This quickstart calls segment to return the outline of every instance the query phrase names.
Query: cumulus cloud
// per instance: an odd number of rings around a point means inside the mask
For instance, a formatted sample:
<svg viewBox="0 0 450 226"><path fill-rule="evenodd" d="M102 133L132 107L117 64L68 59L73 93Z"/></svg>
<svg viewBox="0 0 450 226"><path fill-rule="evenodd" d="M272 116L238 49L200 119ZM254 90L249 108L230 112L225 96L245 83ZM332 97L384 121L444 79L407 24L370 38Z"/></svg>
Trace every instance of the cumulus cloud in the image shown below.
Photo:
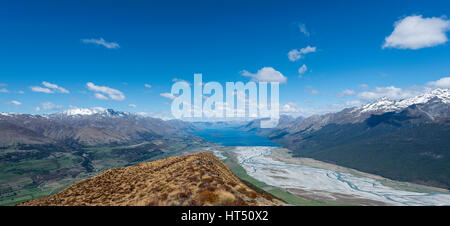
<svg viewBox="0 0 450 226"><path fill-rule="evenodd" d="M8 93L9 92L8 89L4 88L0 88L0 93Z"/></svg>
<svg viewBox="0 0 450 226"><path fill-rule="evenodd" d="M61 109L62 107L61 105L57 105L50 102L46 102L41 104L43 110L54 110ZM40 107L35 108L40 110Z"/></svg>
<svg viewBox="0 0 450 226"><path fill-rule="evenodd" d="M450 20L446 20L443 18L432 17L430 18L423 18L422 15L412 15L404 18L394 23L394 30L391 35L385 38L385 42L382 47L383 48L414 49L412 50L435 46L446 43L448 40L446 34L446 32L450 30Z"/></svg>
<svg viewBox="0 0 450 226"><path fill-rule="evenodd" d="M129 104L128 106L131 108L135 108L138 107L134 104Z"/></svg>
<svg viewBox="0 0 450 226"><path fill-rule="evenodd" d="M357 97L361 99L370 100L374 100L379 99L385 97L394 100L396 100L408 98L419 95L419 94L423 93L426 89L425 87L418 87L400 88L392 86L388 86L386 87L377 87L374 89L370 91L365 91L357 94Z"/></svg>
<svg viewBox="0 0 450 226"><path fill-rule="evenodd" d="M274 68L270 67L263 67L255 74L249 72L245 70L244 69L241 73L242 76L251 77L252 81L267 82L273 82L286 83L287 79L281 72L275 70Z"/></svg>
<svg viewBox="0 0 450 226"><path fill-rule="evenodd" d="M9 102L6 104L18 105L16 106L21 105L22 105L22 103L16 100L13 100Z"/></svg>
<svg viewBox="0 0 450 226"><path fill-rule="evenodd" d="M299 77L303 76L301 75L303 74L307 71L307 67L304 63L298 70Z"/></svg>
<svg viewBox="0 0 450 226"><path fill-rule="evenodd" d="M309 37L310 35L309 31L307 30L305 24L299 24L298 26L301 33L302 33L306 36Z"/></svg>
<svg viewBox="0 0 450 226"><path fill-rule="evenodd" d="M346 106L351 107L359 106L363 104L364 103L359 100L350 100L352 101L347 101L345 104Z"/></svg>
<svg viewBox="0 0 450 226"><path fill-rule="evenodd" d="M190 87L191 83L185 80L177 78L173 78L172 81L173 82L186 82Z"/></svg>
<svg viewBox="0 0 450 226"><path fill-rule="evenodd" d="M281 104L279 105L280 109L280 114L289 115L296 115L298 116L302 110L301 106L298 104L294 102L287 102L289 103Z"/></svg>
<svg viewBox="0 0 450 226"><path fill-rule="evenodd" d="M115 49L120 48L120 45L118 43L114 42L108 42L106 41L102 38L98 39L82 39L82 42L88 44L93 44L103 46L109 49Z"/></svg>
<svg viewBox="0 0 450 226"><path fill-rule="evenodd" d="M336 97L342 97L353 96L357 93L353 90L347 89L345 90L344 90L336 95L338 96Z"/></svg>
<svg viewBox="0 0 450 226"><path fill-rule="evenodd" d="M57 91L57 92L64 93L71 93L66 89L64 88L57 85L58 84L53 84L45 81L41 83L46 87Z"/></svg>
<svg viewBox="0 0 450 226"><path fill-rule="evenodd" d="M70 93L68 90L62 87L57 85L58 84L54 84L44 81L43 80L42 85L45 87L37 86L33 86L29 88L34 92L51 93L56 93L54 92L63 93Z"/></svg>
<svg viewBox="0 0 450 226"><path fill-rule="evenodd" d="M360 84L359 87L363 89L368 89L369 87L369 85L365 84Z"/></svg>
<svg viewBox="0 0 450 226"><path fill-rule="evenodd" d="M99 99L110 99L118 101L122 101L125 100L125 95L120 91L109 87L103 86L98 86L92 83L93 82L88 82L87 85L88 89L92 91L96 92L95 97Z"/></svg>
<svg viewBox="0 0 450 226"><path fill-rule="evenodd" d="M153 87L149 84L144 84L144 87L149 88Z"/></svg>
<svg viewBox="0 0 450 226"><path fill-rule="evenodd" d="M29 88L31 89L30 90L34 92L50 93L48 94L53 93L54 93L53 91L48 88L44 88L39 86L33 86Z"/></svg>
<svg viewBox="0 0 450 226"><path fill-rule="evenodd" d="M427 83L428 85L441 88L450 88L450 77L445 77L443 78L442 78L436 81L432 81Z"/></svg>
<svg viewBox="0 0 450 226"><path fill-rule="evenodd" d="M104 95L100 93L96 93L94 94L95 98L96 98L100 100L109 100L107 99L109 98Z"/></svg>
<svg viewBox="0 0 450 226"><path fill-rule="evenodd" d="M288 57L290 61L296 61L304 57L306 54L316 52L316 47L307 46L307 47L299 49L294 49L288 52Z"/></svg>
<svg viewBox="0 0 450 226"><path fill-rule="evenodd" d="M290 115L295 117L300 116L309 117L307 116L325 114L327 113L340 111L345 108L354 107L363 104L361 101L357 100L352 100L354 101L347 101L343 103L336 103L320 105L314 105L308 104L311 106L303 106L296 103L290 102L289 102L285 104L280 104L280 114Z"/></svg>
<svg viewBox="0 0 450 226"><path fill-rule="evenodd" d="M318 95L319 93L319 91L315 89L313 89L309 92L313 95Z"/></svg>
<svg viewBox="0 0 450 226"><path fill-rule="evenodd" d="M173 94L169 93L160 93L160 97L161 96L172 100L176 98Z"/></svg>
<svg viewBox="0 0 450 226"><path fill-rule="evenodd" d="M306 93L308 93L312 95L319 95L320 92L316 89L315 89L311 86L310 85L306 86L305 94Z"/></svg>

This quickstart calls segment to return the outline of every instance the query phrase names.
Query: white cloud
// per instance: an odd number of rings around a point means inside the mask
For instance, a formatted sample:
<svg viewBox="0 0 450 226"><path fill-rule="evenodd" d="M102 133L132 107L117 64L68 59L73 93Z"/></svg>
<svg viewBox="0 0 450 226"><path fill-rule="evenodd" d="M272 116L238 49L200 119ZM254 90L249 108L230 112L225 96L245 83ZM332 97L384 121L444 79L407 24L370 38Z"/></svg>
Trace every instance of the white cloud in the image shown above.
<svg viewBox="0 0 450 226"><path fill-rule="evenodd" d="M301 108L299 104L293 102L289 102L287 103L278 105L280 106L280 114L289 115L297 115L301 112Z"/></svg>
<svg viewBox="0 0 450 226"><path fill-rule="evenodd" d="M245 70L241 71L241 75L248 77L251 77L253 81L268 82L273 82L286 83L287 79L281 72L275 70L274 68L270 67L263 67L255 74L249 72Z"/></svg>
<svg viewBox="0 0 450 226"><path fill-rule="evenodd" d="M66 89L64 88L57 85L58 84L53 84L45 81L41 83L46 87L57 91L61 93L71 93Z"/></svg>
<svg viewBox="0 0 450 226"><path fill-rule="evenodd" d="M300 59L302 57L299 50L295 49L292 50L288 52L288 57L290 61L296 61Z"/></svg>
<svg viewBox="0 0 450 226"><path fill-rule="evenodd" d="M134 104L129 104L128 106L132 108L136 108L137 106Z"/></svg>
<svg viewBox="0 0 450 226"><path fill-rule="evenodd" d="M18 105L22 105L22 103L18 101L14 100L11 101L6 104Z"/></svg>
<svg viewBox="0 0 450 226"><path fill-rule="evenodd" d="M169 93L160 93L160 97L161 96L172 100L176 98L173 94Z"/></svg>
<svg viewBox="0 0 450 226"><path fill-rule="evenodd" d="M344 90L336 95L338 97L342 97L353 96L357 93L353 90L348 89Z"/></svg>
<svg viewBox="0 0 450 226"><path fill-rule="evenodd" d="M55 91L61 93L71 93L66 89L64 88L57 85L58 84L54 84L44 81L42 83L44 87L37 86L33 86L29 88L34 92L50 93L54 93ZM19 92L20 94L20 91ZM22 92L23 94L23 91Z"/></svg>
<svg viewBox="0 0 450 226"><path fill-rule="evenodd" d="M8 89L4 88L0 88L0 93L8 93L9 92Z"/></svg>
<svg viewBox="0 0 450 226"><path fill-rule="evenodd" d="M316 89L315 89L311 86L310 85L306 86L305 94L306 93L308 93L314 95L318 95L320 92Z"/></svg>
<svg viewBox="0 0 450 226"><path fill-rule="evenodd" d="M50 93L48 94L53 93L54 93L53 91L48 88L44 88L39 86L33 86L29 88L31 89L30 90L34 92Z"/></svg>
<svg viewBox="0 0 450 226"><path fill-rule="evenodd" d="M361 105L363 103L362 102L358 100L354 100L352 101L348 101L344 103L334 103L330 104L318 105L307 107L302 106L296 103L290 102L286 104L280 104L280 114L290 115L296 117L301 115L302 116L307 117L313 115L317 115L324 114L332 112L336 112L342 110L342 109Z"/></svg>
<svg viewBox="0 0 450 226"><path fill-rule="evenodd" d="M43 110L54 110L61 109L62 107L61 105L57 105L50 102L46 102L41 104ZM38 108L40 109L39 106Z"/></svg>
<svg viewBox="0 0 450 226"><path fill-rule="evenodd" d="M108 100L109 98L104 95L100 93L96 93L94 94L95 98L96 98L100 100Z"/></svg>
<svg viewBox="0 0 450 226"><path fill-rule="evenodd" d="M367 91L356 94L358 98L368 100L375 100L384 97L394 100L396 100L408 98L416 96L424 92L426 88L424 87L418 87L400 88L392 86L387 86L389 87L377 87L373 90L371 91Z"/></svg>
<svg viewBox="0 0 450 226"><path fill-rule="evenodd" d="M96 95L95 93L96 98L101 98L106 97L106 96L102 94L106 94L110 99L118 101L122 101L126 99L125 98L124 94L120 91L109 87L103 86L98 86L92 83L93 82L89 82L88 81L87 86L89 90L97 92ZM100 97L101 94L104 97Z"/></svg>
<svg viewBox="0 0 450 226"><path fill-rule="evenodd" d="M290 61L296 61L304 57L305 54L316 52L316 47L307 46L307 47L299 49L301 50L295 49L294 49L288 52L288 57Z"/></svg>
<svg viewBox="0 0 450 226"><path fill-rule="evenodd" d="M144 87L149 88L153 87L149 84L144 84Z"/></svg>
<svg viewBox="0 0 450 226"><path fill-rule="evenodd" d="M394 23L394 30L391 35L385 38L385 42L382 47L383 48L414 49L412 50L428 47L436 46L447 42L448 40L446 34L446 32L450 30L450 20L446 20L443 18L431 17L433 18L423 18L422 15L415 15L406 17Z"/></svg>
<svg viewBox="0 0 450 226"><path fill-rule="evenodd" d="M442 88L450 88L450 77L446 77L442 78L436 81L432 81L427 83L428 85L437 87Z"/></svg>
<svg viewBox="0 0 450 226"><path fill-rule="evenodd" d="M367 89L370 87L366 84L360 84L359 87L363 89Z"/></svg>
<svg viewBox="0 0 450 226"><path fill-rule="evenodd" d="M172 81L173 82L186 82L190 87L191 83L190 82L182 79L177 78L173 78Z"/></svg>
<svg viewBox="0 0 450 226"><path fill-rule="evenodd" d="M303 76L301 75L303 74L307 71L307 67L304 63L298 70L299 77Z"/></svg>
<svg viewBox="0 0 450 226"><path fill-rule="evenodd" d="M300 32L304 34L305 36L309 37L310 35L309 31L307 30L305 24L300 24L298 25L299 27Z"/></svg>
<svg viewBox="0 0 450 226"><path fill-rule="evenodd" d="M344 104L346 104L346 106L350 107L359 106L363 104L364 103L359 100L350 100L352 101L348 101Z"/></svg>
<svg viewBox="0 0 450 226"><path fill-rule="evenodd" d="M109 49L115 49L120 48L120 45L118 43L114 42L108 42L106 41L102 38L98 39L82 39L82 42L85 43L89 43L103 46Z"/></svg>
<svg viewBox="0 0 450 226"><path fill-rule="evenodd" d="M158 118L164 120L169 120L174 119L170 111L162 111L160 112L139 112L135 113L143 117L147 117Z"/></svg>

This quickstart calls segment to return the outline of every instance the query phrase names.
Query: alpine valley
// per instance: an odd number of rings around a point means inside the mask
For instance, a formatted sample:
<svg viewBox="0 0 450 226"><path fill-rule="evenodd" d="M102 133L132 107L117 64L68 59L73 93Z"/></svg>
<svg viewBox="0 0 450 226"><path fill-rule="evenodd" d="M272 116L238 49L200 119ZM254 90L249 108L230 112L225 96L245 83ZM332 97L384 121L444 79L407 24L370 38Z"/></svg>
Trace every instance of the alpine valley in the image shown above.
<svg viewBox="0 0 450 226"><path fill-rule="evenodd" d="M52 194L70 185L76 181L93 176L108 169L132 165L142 162L154 160L180 154L186 150L208 144L202 139L187 133L192 130L191 124L176 120L166 121L154 118L144 117L134 114L99 108L91 109L71 109L60 113L45 115L15 114L0 113L0 205L10 205Z"/></svg>
<svg viewBox="0 0 450 226"><path fill-rule="evenodd" d="M338 112L304 118L282 115L277 128L261 129L258 120L247 122L188 122L177 120L163 120L104 108L72 109L54 114L40 115L0 113L0 205L13 205L21 203L25 205L282 205L286 204L299 205L450 205L450 148L450 89L435 89L411 98L400 100L381 99L358 107L348 108Z"/></svg>
<svg viewBox="0 0 450 226"><path fill-rule="evenodd" d="M239 129L250 131L254 131L291 150L294 157L310 158L382 176L391 179L438 187L446 189L450 189L450 89L435 89L411 98L396 101L385 98L359 107L348 108L338 112L312 116L307 118L298 118L284 117L278 127L271 129L257 129L258 121L252 121Z"/></svg>

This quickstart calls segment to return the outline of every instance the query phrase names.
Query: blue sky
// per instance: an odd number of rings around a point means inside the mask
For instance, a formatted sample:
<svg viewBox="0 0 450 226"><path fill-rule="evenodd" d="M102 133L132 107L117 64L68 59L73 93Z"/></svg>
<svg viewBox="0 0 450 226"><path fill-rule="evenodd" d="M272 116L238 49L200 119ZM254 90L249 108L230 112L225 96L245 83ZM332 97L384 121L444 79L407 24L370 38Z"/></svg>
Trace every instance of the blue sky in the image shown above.
<svg viewBox="0 0 450 226"><path fill-rule="evenodd" d="M171 100L160 95L169 92L174 80L179 79L193 81L193 73L202 73L204 82L249 81L249 77L241 75L244 70L256 76L259 69L270 67L282 74L287 80L280 88L280 104L289 106L290 111L305 115L330 111L376 99L383 95L394 98L403 98L427 88L447 87L450 74L450 48L446 39L450 28L449 22L450 4L445 1L203 1L15 1L0 1L0 112L49 113L75 107L103 107L132 112L145 112L157 116L167 116ZM294 62L289 59L288 53L293 50L300 51L308 47L315 49ZM425 40L408 39L408 35L425 34ZM412 32L400 29L394 34L395 25L401 24ZM304 65L307 69L300 76L299 69ZM393 39L383 48L389 35ZM37 92L32 87L45 88ZM89 88L88 81L94 85Z"/></svg>

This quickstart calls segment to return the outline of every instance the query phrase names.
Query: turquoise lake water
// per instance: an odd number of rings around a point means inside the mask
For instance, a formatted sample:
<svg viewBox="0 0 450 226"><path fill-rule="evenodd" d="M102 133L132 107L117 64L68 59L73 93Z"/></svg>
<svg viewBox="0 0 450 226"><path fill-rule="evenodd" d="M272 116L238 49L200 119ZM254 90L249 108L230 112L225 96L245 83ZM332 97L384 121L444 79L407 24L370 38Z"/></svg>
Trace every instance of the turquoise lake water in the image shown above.
<svg viewBox="0 0 450 226"><path fill-rule="evenodd" d="M217 129L207 129L200 131L194 133L194 135L201 137L208 141L220 144L224 146L268 146L277 147L278 145L274 143L265 137L258 136L251 132L243 131L233 128L221 128Z"/></svg>

